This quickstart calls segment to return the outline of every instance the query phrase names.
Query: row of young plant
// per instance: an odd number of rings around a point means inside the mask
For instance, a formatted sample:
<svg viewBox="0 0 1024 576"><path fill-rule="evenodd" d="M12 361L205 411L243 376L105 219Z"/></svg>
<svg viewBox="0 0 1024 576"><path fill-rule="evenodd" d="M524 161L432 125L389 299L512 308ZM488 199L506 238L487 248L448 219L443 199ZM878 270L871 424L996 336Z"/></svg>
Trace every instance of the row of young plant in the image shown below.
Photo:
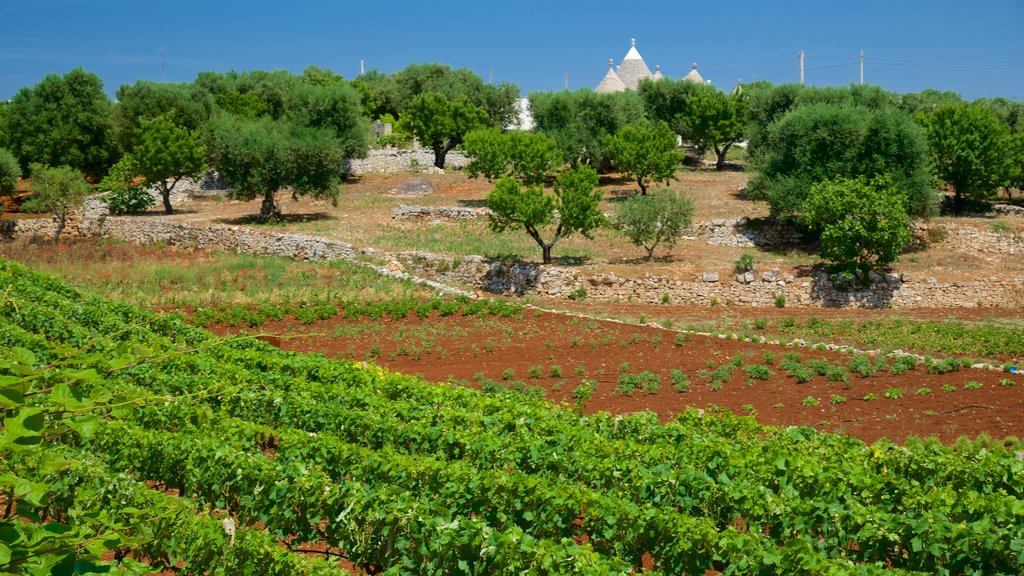
<svg viewBox="0 0 1024 576"><path fill-rule="evenodd" d="M367 318L376 320L386 317L398 320L414 314L421 320L436 312L441 317L454 315L473 316L492 316L507 317L522 314L523 305L506 300L474 300L464 296L456 296L449 298L434 297L428 300L405 298L370 302L351 300L335 301L317 300L283 304L275 303L256 306L232 305L196 308L191 316L192 323L205 328L214 324L223 324L234 327L244 325L257 328L269 321L278 321L290 316L302 323L307 324L330 319L340 314L349 319Z"/></svg>
<svg viewBox="0 0 1024 576"><path fill-rule="evenodd" d="M915 569L943 566L963 572L1012 573L1019 570L1020 524L1020 464L1010 456L971 445L952 450L928 443L904 448L884 444L865 447L856 441L799 430L766 430L743 418L685 415L669 426L659 426L652 416L579 418L539 402L510 402L460 389L451 389L318 358L286 355L250 342L233 342L111 374L111 383L137 382L158 395L198 393L220 383L226 393L204 399L219 410L246 420L322 433L376 450L386 447L403 453L431 455L441 461L464 459L477 469L517 470L531 476L582 483L590 489L630 502L648 502L711 520L719 531L741 519L750 532L770 537L779 551L811 541L820 556L890 564ZM45 324L45 307L32 302L19 302ZM921 531L921 526L937 526L934 533ZM959 493L974 496L949 499ZM851 539L859 549L850 551Z"/></svg>

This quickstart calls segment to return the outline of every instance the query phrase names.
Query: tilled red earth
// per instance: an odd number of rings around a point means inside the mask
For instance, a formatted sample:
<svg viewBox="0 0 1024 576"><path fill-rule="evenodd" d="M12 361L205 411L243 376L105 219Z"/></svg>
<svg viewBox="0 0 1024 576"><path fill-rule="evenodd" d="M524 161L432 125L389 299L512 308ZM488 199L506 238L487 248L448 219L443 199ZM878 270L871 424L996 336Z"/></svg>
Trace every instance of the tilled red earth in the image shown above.
<svg viewBox="0 0 1024 576"><path fill-rule="evenodd" d="M1024 376L969 368L945 374L928 374L922 365L898 377L884 370L866 378L850 371L849 382L829 382L821 375L801 384L778 366L786 352L800 353L802 360L822 358L848 365L852 355L769 344L758 344L697 335L678 343L676 331L527 310L520 318L468 318L463 316L368 320L333 319L304 326L292 320L267 323L255 331L278 335L281 349L369 360L398 372L419 375L428 380L478 386L482 379L504 383L519 381L530 387L543 387L551 401L573 404L572 391L586 379L598 382L595 391L584 407L585 413L653 411L665 422L688 407L707 409L719 407L741 414L750 414L763 424L810 426L820 430L848 434L869 442L884 437L900 442L910 436L934 436L948 444L959 437L986 434L996 438L1024 436ZM725 365L737 355L743 355L743 365L767 364L772 374L767 380L753 380L740 368L717 390L697 372ZM616 392L620 373L636 374L647 370L662 377L657 392L636 391L629 396ZM672 389L671 370L682 370L691 383L686 393ZM224 335L240 329L215 325L213 331ZM964 387L969 381L981 384L976 388Z"/></svg>

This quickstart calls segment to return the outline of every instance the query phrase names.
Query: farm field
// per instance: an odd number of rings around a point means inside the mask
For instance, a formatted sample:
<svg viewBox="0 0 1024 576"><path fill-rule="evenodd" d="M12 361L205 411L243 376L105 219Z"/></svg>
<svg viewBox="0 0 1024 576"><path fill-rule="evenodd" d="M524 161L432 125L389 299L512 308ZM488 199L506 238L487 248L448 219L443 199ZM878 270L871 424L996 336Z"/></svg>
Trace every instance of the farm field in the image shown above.
<svg viewBox="0 0 1024 576"><path fill-rule="evenodd" d="M432 290L382 278L355 265L300 263L274 258L190 252L171 247L146 247L87 241L62 245L56 252L51 245L6 245L4 256L18 258L102 294L160 310L179 311L219 334L262 333L287 350L376 363L395 371L492 392L509 389L578 407L586 413L652 411L664 422L690 407L752 415L762 424L810 426L825 431L850 434L868 442L884 437L899 442L911 436L934 436L947 444L962 436L1019 437L1024 429L1024 378L996 370L970 369L972 363L1018 363L1024 355L1024 323L993 314L991 309L879 311L864 310L758 309L531 301L533 308L517 302L497 313L465 313L467 303L419 316L414 307L437 301ZM837 343L865 350L911 352L931 360L893 369L894 358L820 350L816 344ZM777 345L744 340L779 341ZM799 338L806 346L791 345Z"/></svg>
<svg viewBox="0 0 1024 576"><path fill-rule="evenodd" d="M122 536L109 543L118 555L157 570L238 570L259 565L264 574L416 573L661 574L750 573L910 574L935 572L1013 574L1024 568L1021 491L1024 464L1012 452L1020 446L982 439L945 446L932 440L867 444L853 438L796 427L762 427L752 419L715 411L686 410L664 424L651 413L582 415L515 389L485 393L455 384L438 385L354 361L283 352L249 337L217 339L172 315L151 313L84 292L0 260L0 335L5 403L31 404L8 421L7 450L0 469L50 491L43 518L69 518L78 525L116 521ZM418 316L472 314L482 319L526 318L532 313L515 304L450 300L410 301L403 305ZM371 316L382 307L364 301L361 313Z"/></svg>

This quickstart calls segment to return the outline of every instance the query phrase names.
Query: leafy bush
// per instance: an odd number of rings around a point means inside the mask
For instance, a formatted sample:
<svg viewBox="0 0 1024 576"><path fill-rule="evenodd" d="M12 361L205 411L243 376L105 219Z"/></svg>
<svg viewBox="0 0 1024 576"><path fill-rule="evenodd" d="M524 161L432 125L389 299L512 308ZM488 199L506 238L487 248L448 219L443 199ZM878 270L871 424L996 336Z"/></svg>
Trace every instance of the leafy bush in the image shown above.
<svg viewBox="0 0 1024 576"><path fill-rule="evenodd" d="M766 365L747 365L742 368L750 378L756 380L767 380L774 374Z"/></svg>
<svg viewBox="0 0 1024 576"><path fill-rule="evenodd" d="M0 148L0 195L12 194L15 190L16 185L21 173L20 165L13 153L4 148Z"/></svg>
<svg viewBox="0 0 1024 576"><path fill-rule="evenodd" d="M685 392L689 390L690 383L686 374L682 371L674 368L671 372L671 380L673 389L679 392Z"/></svg>
<svg viewBox="0 0 1024 576"><path fill-rule="evenodd" d="M743 273L754 270L754 258L751 254L744 252L734 263L734 270L738 273Z"/></svg>
<svg viewBox="0 0 1024 576"><path fill-rule="evenodd" d="M660 376L650 371L644 371L637 374L621 374L618 379L618 385L615 391L629 397L634 392L639 389L652 394L656 392L660 389Z"/></svg>
<svg viewBox="0 0 1024 576"><path fill-rule="evenodd" d="M642 247L647 251L646 259L650 261L657 246L664 244L671 250L685 229L691 225L694 209L693 199L669 189L659 189L652 192L649 196L635 195L628 198L617 207L612 221L615 227L627 237L634 245ZM663 303L669 303L668 293L663 298Z"/></svg>

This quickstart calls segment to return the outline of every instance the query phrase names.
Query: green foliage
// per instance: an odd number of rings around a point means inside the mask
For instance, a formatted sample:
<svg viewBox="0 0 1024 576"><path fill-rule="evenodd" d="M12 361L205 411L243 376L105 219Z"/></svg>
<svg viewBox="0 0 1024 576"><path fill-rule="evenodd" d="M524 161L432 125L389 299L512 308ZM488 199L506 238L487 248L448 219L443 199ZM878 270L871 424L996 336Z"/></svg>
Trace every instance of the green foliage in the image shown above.
<svg viewBox="0 0 1024 576"><path fill-rule="evenodd" d="M767 380L774 374L766 365L746 365L742 367L748 377L754 380Z"/></svg>
<svg viewBox="0 0 1024 576"><path fill-rule="evenodd" d="M103 176L117 158L112 136L112 103L103 91L102 82L97 75L78 68L62 76L50 74L34 87L21 89L6 106L9 147L18 159L23 170L33 163L55 166L68 166L95 177Z"/></svg>
<svg viewBox="0 0 1024 576"><path fill-rule="evenodd" d="M903 392L901 388L897 387L890 387L885 391L884 396L889 399L898 399L903 396Z"/></svg>
<svg viewBox="0 0 1024 576"><path fill-rule="evenodd" d="M623 127L615 134L607 137L606 147L616 170L636 180L642 194L646 194L648 185L660 181L667 185L674 175L683 158L683 154L676 142L676 136L666 122L641 122Z"/></svg>
<svg viewBox="0 0 1024 576"><path fill-rule="evenodd" d="M265 221L278 217L279 213L274 201L274 193L287 186L291 186L294 197L305 195L336 200L343 169L344 149L338 142L333 130L325 128L310 128L268 119L249 120L225 113L210 122L206 135L206 146L215 167L232 182L232 194L237 198L247 200L264 196L259 219Z"/></svg>
<svg viewBox="0 0 1024 576"><path fill-rule="evenodd" d="M672 369L670 373L671 383L674 390L681 393L688 392L690 385L689 377L683 371L676 369Z"/></svg>
<svg viewBox="0 0 1024 576"><path fill-rule="evenodd" d="M32 164L32 194L29 200L22 205L22 209L27 212L51 212L58 221L53 241L57 242L66 225L68 213L79 208L87 195L91 192L91 188L79 171L68 166L50 167L38 164Z"/></svg>
<svg viewBox="0 0 1024 576"><path fill-rule="evenodd" d="M802 218L805 225L821 232L821 258L831 261L844 270L866 272L872 268L894 262L912 237L906 212L907 200L887 179L881 178L868 182L862 178L854 180L838 178L817 183L812 186L803 207Z"/></svg>
<svg viewBox="0 0 1024 576"><path fill-rule="evenodd" d="M621 374L618 378L618 384L614 391L625 396L631 396L636 390L641 390L654 395L660 388L660 376L650 371L643 371L635 374L627 373Z"/></svg>
<svg viewBox="0 0 1024 576"><path fill-rule="evenodd" d="M687 227L691 226L694 209L694 204L691 198L670 189L654 190L650 196L635 195L628 198L617 206L612 221L614 226L628 238L634 245L643 247L647 252L647 260L651 261L655 249L663 243L671 249Z"/></svg>
<svg viewBox="0 0 1024 576"><path fill-rule="evenodd" d="M712 85L695 83L687 80L665 80L664 82L651 80L642 81L638 90L645 103L650 116L668 123L673 131L695 147L700 156L707 150L713 150L717 156L716 170L724 169L726 155L733 144L743 138L746 121L747 105L742 90L727 94Z"/></svg>
<svg viewBox="0 0 1024 576"><path fill-rule="evenodd" d="M16 185L21 174L21 169L16 158L13 153L4 148L0 148L0 196L12 194L15 190Z"/></svg>
<svg viewBox="0 0 1024 576"><path fill-rule="evenodd" d="M645 120L643 100L633 91L600 95L586 88L575 91L543 92L529 94L530 109L537 131L545 134L556 142L562 155L562 161L573 166L585 164L600 170L608 168L611 159L606 146L607 137L615 134L624 127Z"/></svg>
<svg viewBox="0 0 1024 576"><path fill-rule="evenodd" d="M504 132L497 128L489 128L472 131L466 135L463 149L464 153L473 159L466 169L468 176L475 178L482 175L492 181L504 176L514 178L529 186L543 184L549 176L562 162L555 141L543 134L516 130Z"/></svg>
<svg viewBox="0 0 1024 576"><path fill-rule="evenodd" d="M593 231L605 222L599 207L602 191L596 187L599 179L596 172L589 167L581 166L561 173L556 177L553 188L553 194L546 194L543 189L535 186L522 190L518 181L510 178L501 178L487 198L487 205L493 213L489 216L491 229L499 233L511 228L521 226L542 249L544 264L551 264L551 250L559 239L578 233L589 239ZM556 227L549 240L544 240L541 233L549 225Z"/></svg>
<svg viewBox="0 0 1024 576"><path fill-rule="evenodd" d="M952 187L955 194L955 210L959 214L965 200L983 200L992 196L999 188L1008 184L1018 175L1014 173L1017 157L1013 152L1015 143L1006 125L1000 121L994 112L981 105L960 103L945 106L936 110L924 119L927 130L929 150L933 172L938 179Z"/></svg>
<svg viewBox="0 0 1024 576"><path fill-rule="evenodd" d="M812 186L825 180L888 177L892 186L906 201L906 212L912 217L926 217L936 212L937 200L927 172L926 140L923 130L912 121L909 115L894 108L874 109L863 107L815 104L800 106L771 125L765 141L755 163L758 173L751 181L748 190L751 198L768 201L773 217L790 217L800 215Z"/></svg>
<svg viewBox="0 0 1024 576"><path fill-rule="evenodd" d="M141 170L132 154L125 154L111 168L108 173L98 185L97 189L102 192L106 192L101 199L107 204L109 212L115 215L130 214L144 212L155 203L155 198L147 191L145 186L137 182Z"/></svg>
<svg viewBox="0 0 1024 576"><path fill-rule="evenodd" d="M435 63L411 64L393 75L393 90L394 110L385 110L404 118L412 106L412 102L422 94L436 93L451 101L464 100L483 111L486 117L482 125L494 127L502 127L511 126L517 118L517 102L519 95L519 87L506 82L495 85L487 84L474 72L466 68L452 69L447 65ZM381 83L383 88L387 83Z"/></svg>
<svg viewBox="0 0 1024 576"><path fill-rule="evenodd" d="M812 396L808 396L802 401L802 405L806 407L811 407L816 406L820 403L817 399Z"/></svg>
<svg viewBox="0 0 1024 576"><path fill-rule="evenodd" d="M164 208L166 214L172 213L170 195L177 182L186 177L198 177L206 171L205 158L206 151L197 133L175 124L168 115L162 115L150 120L143 120L137 134L138 145L131 151L139 175L143 176L145 185L159 184Z"/></svg>
<svg viewBox="0 0 1024 576"><path fill-rule="evenodd" d="M128 153L138 145L138 131L143 121L161 116L168 116L175 124L193 132L200 131L211 116L216 105L213 96L204 89L199 88L190 83L160 83L144 80L140 80L132 84L121 85L116 94L116 102L113 113L114 137L122 153Z"/></svg>
<svg viewBox="0 0 1024 576"><path fill-rule="evenodd" d="M734 270L738 273L745 273L754 269L754 257L745 251L734 263Z"/></svg>
<svg viewBox="0 0 1024 576"><path fill-rule="evenodd" d="M459 97L453 100L437 92L428 92L416 96L410 103L404 117L412 134L424 145L432 148L435 158L434 165L438 168L444 168L446 153L462 143L465 135L472 131L487 126L487 113L464 97Z"/></svg>
<svg viewBox="0 0 1024 576"><path fill-rule="evenodd" d="M786 304L786 297L784 294L780 294L775 297L774 302L774 306L777 308L785 308Z"/></svg>
<svg viewBox="0 0 1024 576"><path fill-rule="evenodd" d="M335 81L324 83L314 74L313 79L308 79L304 72L305 82L300 82L289 89L285 119L297 125L332 130L343 158L356 158L365 156L369 147L370 132L368 123L362 115L358 91L347 82Z"/></svg>

